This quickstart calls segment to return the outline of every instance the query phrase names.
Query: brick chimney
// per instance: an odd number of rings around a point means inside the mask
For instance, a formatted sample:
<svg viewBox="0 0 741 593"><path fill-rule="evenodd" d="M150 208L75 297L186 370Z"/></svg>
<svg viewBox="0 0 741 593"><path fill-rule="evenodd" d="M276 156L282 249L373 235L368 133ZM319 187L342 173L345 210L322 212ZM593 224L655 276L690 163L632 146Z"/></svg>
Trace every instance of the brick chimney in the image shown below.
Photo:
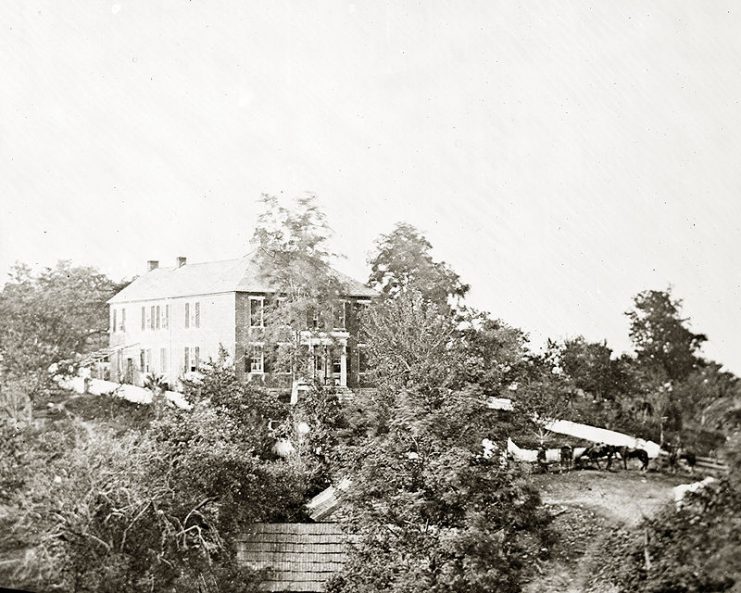
<svg viewBox="0 0 741 593"><path fill-rule="evenodd" d="M177 268L183 267L185 264L186 266L187 258L183 256L180 256L176 258Z"/></svg>
<svg viewBox="0 0 741 593"><path fill-rule="evenodd" d="M157 260L149 260L148 259L147 264L148 271L151 271L158 268L159 266L159 261Z"/></svg>

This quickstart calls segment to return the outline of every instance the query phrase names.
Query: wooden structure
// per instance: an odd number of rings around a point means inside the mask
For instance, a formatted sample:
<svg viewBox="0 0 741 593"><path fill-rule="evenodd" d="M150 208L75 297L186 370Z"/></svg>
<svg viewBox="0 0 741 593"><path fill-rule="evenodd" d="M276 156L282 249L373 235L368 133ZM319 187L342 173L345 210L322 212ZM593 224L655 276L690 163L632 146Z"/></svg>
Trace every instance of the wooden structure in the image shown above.
<svg viewBox="0 0 741 593"><path fill-rule="evenodd" d="M348 549L355 536L344 533L337 523L259 523L251 526L249 530L242 535L237 544L237 557L240 562L255 569L268 569L267 576L261 587L266 591L281 592L324 592L327 581L342 569L348 558Z"/></svg>

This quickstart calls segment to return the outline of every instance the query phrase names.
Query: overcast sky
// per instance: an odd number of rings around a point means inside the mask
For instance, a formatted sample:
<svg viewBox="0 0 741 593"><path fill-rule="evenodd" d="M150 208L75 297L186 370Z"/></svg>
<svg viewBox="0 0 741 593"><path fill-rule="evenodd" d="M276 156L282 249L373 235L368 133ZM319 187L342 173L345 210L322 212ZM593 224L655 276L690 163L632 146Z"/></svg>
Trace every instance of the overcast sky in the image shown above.
<svg viewBox="0 0 741 593"><path fill-rule="evenodd" d="M446 260L472 287L470 302L529 332L534 342L583 334L590 339L605 339L619 352L629 347L625 312L639 290L672 286L695 330L709 335L705 353L741 374L741 10L735 1L476 2L288 2L3 0L0 4L0 275L17 260L43 267L63 258L95 266L117 279L143 273L147 258L169 265L180 254L195 262L235 257L247 252L260 193L316 191L336 233L334 247L348 257L337 267L365 281L374 239L402 219L418 226L434 245L436 257Z"/></svg>

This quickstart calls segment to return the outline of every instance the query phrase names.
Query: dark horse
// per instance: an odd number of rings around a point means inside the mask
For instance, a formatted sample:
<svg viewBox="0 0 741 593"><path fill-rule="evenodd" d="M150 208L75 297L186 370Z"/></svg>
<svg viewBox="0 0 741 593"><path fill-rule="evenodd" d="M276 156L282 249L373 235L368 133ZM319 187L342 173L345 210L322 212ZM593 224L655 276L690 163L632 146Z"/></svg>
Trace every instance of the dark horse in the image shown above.
<svg viewBox="0 0 741 593"><path fill-rule="evenodd" d="M598 469L601 469L599 461L600 459L607 458L607 468L609 469L611 466L613 456L617 453L617 448L613 446L601 443L596 445L592 445L586 448L575 460L578 465L582 464L585 458L592 462L594 462Z"/></svg>
<svg viewBox="0 0 741 593"><path fill-rule="evenodd" d="M646 450L638 448L630 448L626 446L618 447L618 452L623 461L623 466L627 471L627 459L637 459L641 462L641 466L640 470L643 471L647 470L649 461L649 457Z"/></svg>
<svg viewBox="0 0 741 593"><path fill-rule="evenodd" d="M696 464L696 455L690 451L672 447L669 452L669 465L672 473L676 473L679 466L679 461L685 461L689 469L690 473L694 473L694 468Z"/></svg>

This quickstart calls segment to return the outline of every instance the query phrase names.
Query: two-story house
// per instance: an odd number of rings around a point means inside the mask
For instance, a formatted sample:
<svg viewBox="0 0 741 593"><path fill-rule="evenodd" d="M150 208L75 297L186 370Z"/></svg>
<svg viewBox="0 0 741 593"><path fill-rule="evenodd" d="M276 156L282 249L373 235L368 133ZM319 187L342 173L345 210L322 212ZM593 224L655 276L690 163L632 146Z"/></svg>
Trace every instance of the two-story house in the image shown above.
<svg viewBox="0 0 741 593"><path fill-rule="evenodd" d="M222 347L234 362L237 374L245 380L262 382L269 387L290 388L290 374L270 366L265 343L266 306L276 296L275 291L260 273L258 263L249 255L239 259L191 264L183 257L177 258L175 267L160 267L158 261L148 261L148 271L108 301L110 308L110 372L112 380L141 385L147 374L161 375L173 387L183 375L196 369L209 358L216 360ZM351 388L365 386L366 359L363 344L359 337L358 312L376 296L375 291L335 271L347 294L342 294L340 310L334 315L334 327L323 335L312 334L303 345L306 358L305 377L329 384Z"/></svg>

